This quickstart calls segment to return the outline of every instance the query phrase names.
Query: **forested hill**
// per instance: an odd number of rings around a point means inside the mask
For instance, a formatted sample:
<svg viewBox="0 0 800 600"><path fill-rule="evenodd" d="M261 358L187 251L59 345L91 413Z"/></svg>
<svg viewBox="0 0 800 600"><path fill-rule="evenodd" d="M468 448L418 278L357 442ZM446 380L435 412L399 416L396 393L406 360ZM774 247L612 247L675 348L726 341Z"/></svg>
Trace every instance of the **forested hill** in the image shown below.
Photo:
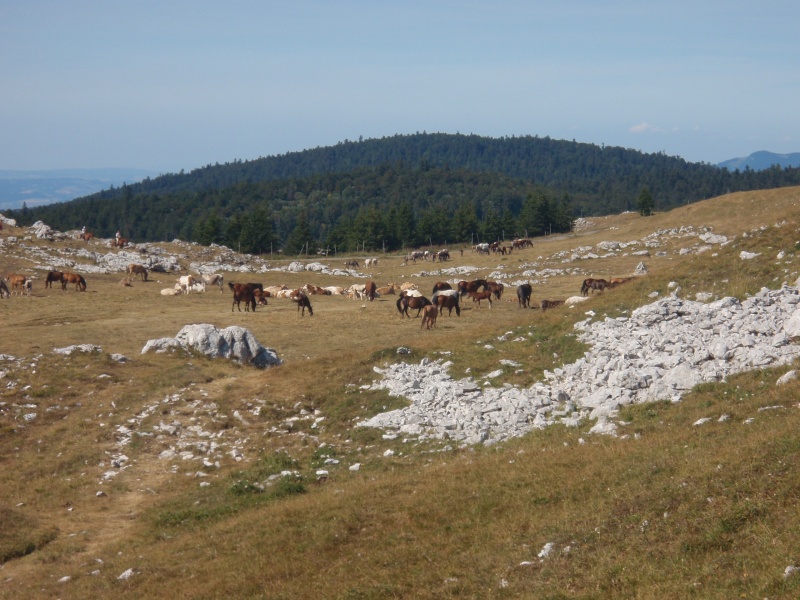
<svg viewBox="0 0 800 600"><path fill-rule="evenodd" d="M86 226L100 235L109 236L118 229L134 240L153 241L177 238L222 243L257 253L283 246L292 253L303 245L349 249L395 248L425 243L468 242L567 229L573 216L607 214L632 209L642 189L649 189L658 211L728 192L800 184L799 169L772 168L761 172L733 172L703 163L689 163L680 158L625 149L536 137L487 138L474 135L424 133L358 141L253 160L211 165L185 173L167 175L99 193L67 203L20 210L10 215L26 224L40 219L61 230Z"/></svg>

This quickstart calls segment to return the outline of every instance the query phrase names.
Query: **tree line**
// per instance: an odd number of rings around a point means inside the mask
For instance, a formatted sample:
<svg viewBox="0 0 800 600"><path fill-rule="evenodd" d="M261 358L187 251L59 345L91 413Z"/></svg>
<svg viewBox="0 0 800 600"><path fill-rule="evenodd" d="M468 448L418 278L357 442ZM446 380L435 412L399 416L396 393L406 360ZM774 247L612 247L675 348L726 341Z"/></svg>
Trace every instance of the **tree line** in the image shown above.
<svg viewBox="0 0 800 600"><path fill-rule="evenodd" d="M733 171L658 154L534 137L502 138L441 134L418 134L355 142L345 141L335 146L255 160L216 165L114 188L66 203L21 209L7 214L27 225L39 219L63 231L86 226L100 236L110 236L118 229L135 241L169 241L175 238L222 244L243 252L260 253L281 250L292 255L321 248L339 251L397 249L428 244L473 243L568 231L575 217L641 210L642 192L647 190L648 211L658 211L729 192L800 184L800 170L774 167L765 171Z"/></svg>

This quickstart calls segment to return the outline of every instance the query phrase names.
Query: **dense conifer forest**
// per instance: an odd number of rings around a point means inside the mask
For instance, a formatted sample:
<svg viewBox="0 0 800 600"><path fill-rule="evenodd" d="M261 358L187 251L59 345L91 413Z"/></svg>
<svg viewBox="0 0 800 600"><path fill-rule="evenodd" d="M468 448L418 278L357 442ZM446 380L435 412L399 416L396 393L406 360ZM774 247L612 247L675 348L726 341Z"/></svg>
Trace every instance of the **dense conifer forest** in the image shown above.
<svg viewBox="0 0 800 600"><path fill-rule="evenodd" d="M245 161L239 160L146 180L64 203L7 212L26 226L39 219L61 231L83 227L106 238L118 230L133 241L167 241L177 238L208 244L220 243L245 252L260 253L282 250L285 254L316 253L318 249L345 251L386 251L431 244L472 243L570 230L575 217L616 213L638 209L637 203L644 192L651 198L654 212L730 192L800 185L800 169L775 167L762 171L730 171L703 163L690 163L680 158L620 148L535 137L486 138L474 135L417 133L376 139L342 142L334 146Z"/></svg>

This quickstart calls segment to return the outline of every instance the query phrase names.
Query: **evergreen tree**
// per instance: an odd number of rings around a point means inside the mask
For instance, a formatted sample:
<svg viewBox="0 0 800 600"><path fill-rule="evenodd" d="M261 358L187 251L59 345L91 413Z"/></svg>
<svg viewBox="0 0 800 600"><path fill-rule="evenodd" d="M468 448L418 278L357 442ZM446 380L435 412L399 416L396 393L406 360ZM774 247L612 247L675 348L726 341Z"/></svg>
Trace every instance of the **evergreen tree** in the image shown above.
<svg viewBox="0 0 800 600"><path fill-rule="evenodd" d="M311 251L316 252L314 241L309 224L307 211L304 207L298 215L297 223L284 244L284 254L289 255L298 255L302 252Z"/></svg>
<svg viewBox="0 0 800 600"><path fill-rule="evenodd" d="M636 207L641 216L651 216L654 206L654 201L652 195L647 187L643 187L637 199Z"/></svg>

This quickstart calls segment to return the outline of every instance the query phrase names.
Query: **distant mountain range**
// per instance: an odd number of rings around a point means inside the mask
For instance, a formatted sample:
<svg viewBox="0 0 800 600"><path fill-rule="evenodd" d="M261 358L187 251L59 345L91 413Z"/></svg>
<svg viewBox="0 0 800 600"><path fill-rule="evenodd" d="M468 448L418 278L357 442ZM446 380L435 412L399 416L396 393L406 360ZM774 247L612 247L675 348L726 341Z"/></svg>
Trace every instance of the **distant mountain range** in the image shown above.
<svg viewBox="0 0 800 600"><path fill-rule="evenodd" d="M156 172L138 169L116 168L104 169L72 169L23 171L19 170L0 170L0 210L21 208L24 204L31 208L37 206L62 202L85 196L126 183L131 184L160 174Z"/></svg>
<svg viewBox="0 0 800 600"><path fill-rule="evenodd" d="M748 166L751 170L758 171L764 170L776 165L783 167L800 167L800 153L778 154L766 151L759 151L753 153L746 157L731 159L718 164L717 167L726 168L732 172L736 170L744 171Z"/></svg>

